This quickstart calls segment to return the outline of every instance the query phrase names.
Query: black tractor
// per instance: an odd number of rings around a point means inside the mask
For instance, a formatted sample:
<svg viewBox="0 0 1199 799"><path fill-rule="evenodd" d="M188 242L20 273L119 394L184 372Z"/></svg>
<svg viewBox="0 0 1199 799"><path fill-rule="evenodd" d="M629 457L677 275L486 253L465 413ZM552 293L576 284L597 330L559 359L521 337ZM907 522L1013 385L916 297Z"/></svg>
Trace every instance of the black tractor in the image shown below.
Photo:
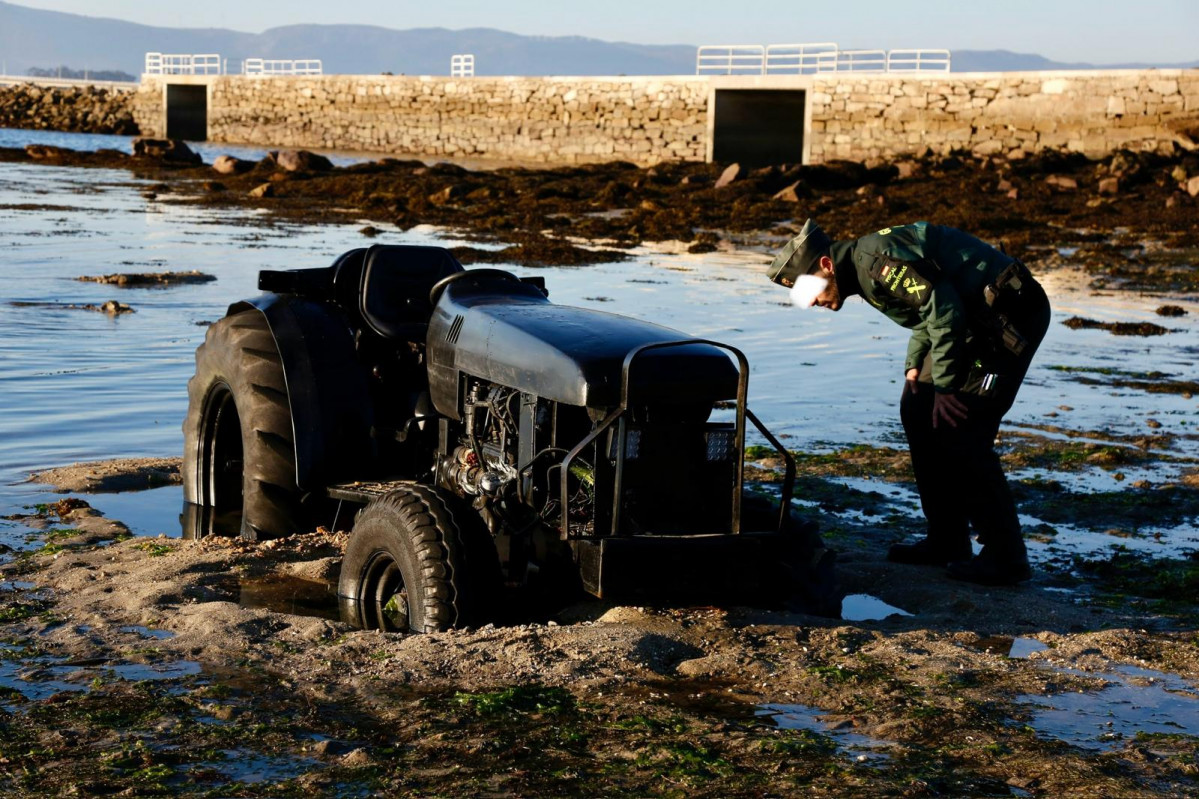
<svg viewBox="0 0 1199 799"><path fill-rule="evenodd" d="M617 600L791 601L814 613L835 616L840 612L830 552L791 509L794 459L746 407L748 363L735 348L620 315L551 304L542 277L520 278L499 269L464 269L449 251L437 247L375 246L346 252L327 268L260 272L260 297L232 304L198 349L184 428L185 517L195 536L231 531L255 540L339 525L358 507L338 582L343 615L361 627L420 632L481 624L501 618L510 597L554 597L574 589ZM753 424L786 465L780 498L743 490L746 425Z"/></svg>

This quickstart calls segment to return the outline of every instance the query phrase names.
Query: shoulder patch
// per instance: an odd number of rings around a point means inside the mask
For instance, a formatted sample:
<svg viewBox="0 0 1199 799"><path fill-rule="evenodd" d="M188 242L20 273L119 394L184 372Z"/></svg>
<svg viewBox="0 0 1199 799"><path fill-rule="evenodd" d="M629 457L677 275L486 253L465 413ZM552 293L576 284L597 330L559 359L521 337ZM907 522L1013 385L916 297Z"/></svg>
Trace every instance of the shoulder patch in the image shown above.
<svg viewBox="0 0 1199 799"><path fill-rule="evenodd" d="M917 308L923 305L930 295L937 276L933 267L922 261L909 262L880 254L869 271L870 276L882 290L910 307Z"/></svg>

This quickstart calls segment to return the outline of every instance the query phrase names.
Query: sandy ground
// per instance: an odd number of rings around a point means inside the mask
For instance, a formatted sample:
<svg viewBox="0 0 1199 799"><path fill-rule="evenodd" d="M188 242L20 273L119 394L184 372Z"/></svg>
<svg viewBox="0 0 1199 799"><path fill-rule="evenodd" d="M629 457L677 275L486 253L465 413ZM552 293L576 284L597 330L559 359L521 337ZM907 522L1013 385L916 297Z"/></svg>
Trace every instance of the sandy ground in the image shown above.
<svg viewBox="0 0 1199 799"><path fill-rule="evenodd" d="M840 558L841 579L848 594L867 593L915 615L852 623L744 607L637 608L584 602L565 608L546 623L407 636L358 631L335 619L294 613L297 594L335 582L346 534L320 531L256 545L216 537L200 541L138 538L73 497L23 520L42 532L33 547L0 568L4 603L0 728L0 791L29 795L62 791L242 795L413 793L421 795L793 795L1199 795L1196 728L1140 735L1116 726L1105 749L1075 748L1031 727L1036 696L1048 704L1079 690L1098 692L1131 666L1164 673L1133 681L1147 691L1156 679L1175 679L1184 693L1199 684L1199 656L1190 604L1115 601L1098 579L1063 593L1064 572L1043 568L1029 585L988 589L949 581L939 569L895 566L880 558L886 544L907 532L817 513ZM78 466L37 477L77 491L170 473L170 462L127 460ZM812 730L779 728L765 712L770 705L799 705ZM894 451L879 451L878 460L904 478Z"/></svg>

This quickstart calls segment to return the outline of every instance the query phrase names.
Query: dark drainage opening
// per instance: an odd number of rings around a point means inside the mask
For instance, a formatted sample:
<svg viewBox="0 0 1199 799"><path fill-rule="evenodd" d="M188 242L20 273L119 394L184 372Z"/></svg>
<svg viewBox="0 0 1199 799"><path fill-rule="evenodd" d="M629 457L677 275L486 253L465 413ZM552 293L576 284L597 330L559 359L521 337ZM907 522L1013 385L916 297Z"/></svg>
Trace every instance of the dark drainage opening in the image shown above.
<svg viewBox="0 0 1199 799"><path fill-rule="evenodd" d="M744 165L759 166L784 163L797 164L802 163L803 153L805 93L801 90L716 90L715 95L713 141L713 161L723 163L737 162Z"/></svg>
<svg viewBox="0 0 1199 799"><path fill-rule="evenodd" d="M207 139L207 87L203 85L177 85L167 84L166 89L166 134L168 138L196 141L203 141Z"/></svg>

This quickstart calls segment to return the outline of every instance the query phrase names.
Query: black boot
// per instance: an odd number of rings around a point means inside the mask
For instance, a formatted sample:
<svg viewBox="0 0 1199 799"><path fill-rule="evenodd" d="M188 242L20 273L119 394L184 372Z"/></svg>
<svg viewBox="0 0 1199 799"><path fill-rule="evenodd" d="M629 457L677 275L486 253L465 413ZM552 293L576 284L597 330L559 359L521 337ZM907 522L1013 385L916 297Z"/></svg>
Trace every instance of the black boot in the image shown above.
<svg viewBox="0 0 1199 799"><path fill-rule="evenodd" d="M947 574L951 578L988 586L1014 585L1031 578L1031 570L1025 549L1022 543L1018 548L1011 548L1005 551L986 545L975 558L949 563Z"/></svg>
<svg viewBox="0 0 1199 799"><path fill-rule="evenodd" d="M890 547L887 557L889 561L902 564L943 566L956 561L966 560L971 557L972 551L969 540L965 539L952 543L926 537L913 544L896 544Z"/></svg>

